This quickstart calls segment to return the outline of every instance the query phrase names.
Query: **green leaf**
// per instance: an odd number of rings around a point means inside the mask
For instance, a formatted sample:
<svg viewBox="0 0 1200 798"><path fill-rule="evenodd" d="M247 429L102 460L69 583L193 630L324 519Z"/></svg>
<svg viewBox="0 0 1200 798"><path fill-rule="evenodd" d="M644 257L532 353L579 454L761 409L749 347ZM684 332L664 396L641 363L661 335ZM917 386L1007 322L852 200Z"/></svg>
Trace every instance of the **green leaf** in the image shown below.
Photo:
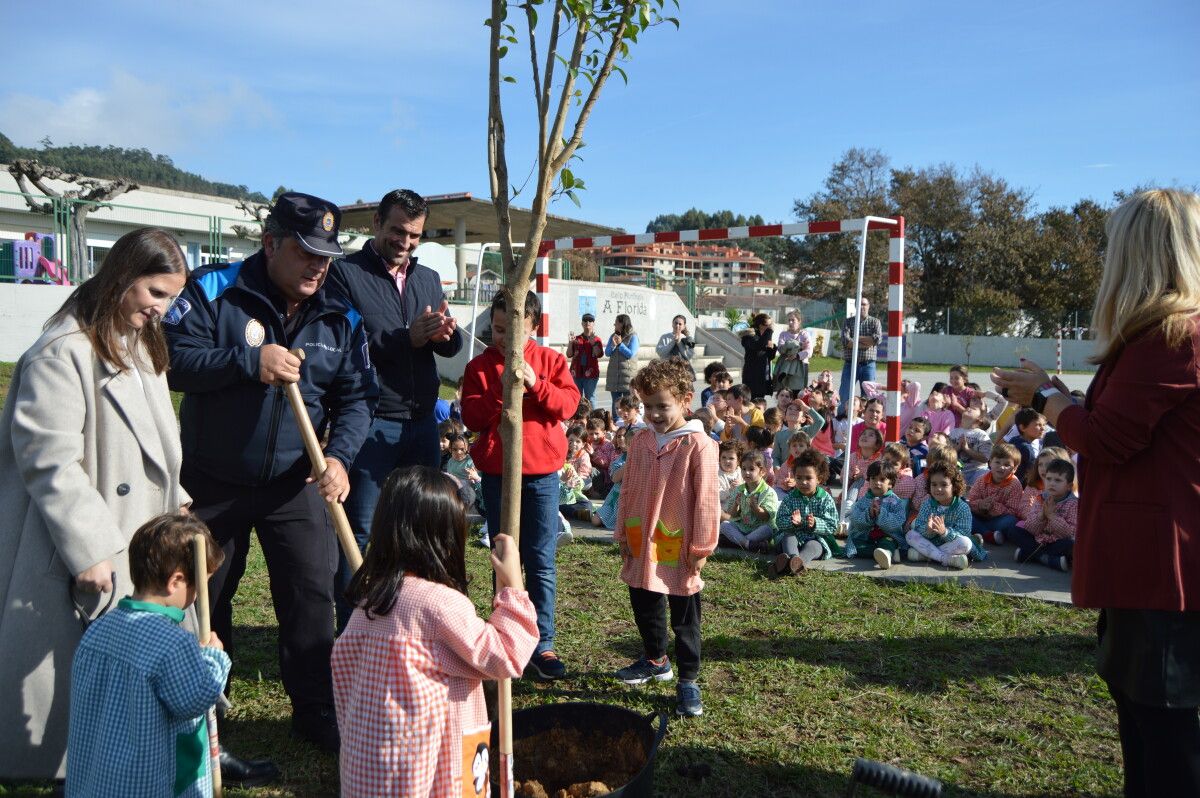
<svg viewBox="0 0 1200 798"><path fill-rule="evenodd" d="M498 48L498 54L499 58L504 58L508 50L508 46L502 46Z"/></svg>
<svg viewBox="0 0 1200 798"><path fill-rule="evenodd" d="M628 78L627 74L624 69L614 63L613 67L614 71L618 73L623 79L625 84L628 85Z"/></svg>
<svg viewBox="0 0 1200 798"><path fill-rule="evenodd" d="M561 172L561 179L562 185L565 190L571 189L575 184L575 179L573 174L570 169L563 168Z"/></svg>
<svg viewBox="0 0 1200 798"><path fill-rule="evenodd" d="M581 204L579 200L574 191L566 191L565 193L567 197L571 199L578 208L581 208Z"/></svg>
<svg viewBox="0 0 1200 798"><path fill-rule="evenodd" d="M664 21L672 23L675 26L677 30L679 30L680 24L678 19L674 17L666 17Z"/></svg>
<svg viewBox="0 0 1200 798"><path fill-rule="evenodd" d="M511 76L505 76L503 79L504 82L511 83L516 83L517 81L515 77Z"/></svg>

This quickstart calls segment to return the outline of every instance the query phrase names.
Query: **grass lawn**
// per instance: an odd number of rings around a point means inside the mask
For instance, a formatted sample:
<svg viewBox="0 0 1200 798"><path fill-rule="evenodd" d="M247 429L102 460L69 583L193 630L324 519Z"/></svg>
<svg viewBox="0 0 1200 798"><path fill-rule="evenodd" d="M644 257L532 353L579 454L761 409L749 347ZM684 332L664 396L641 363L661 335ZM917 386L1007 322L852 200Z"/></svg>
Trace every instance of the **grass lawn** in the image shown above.
<svg viewBox="0 0 1200 798"><path fill-rule="evenodd" d="M706 571L703 684L706 714L697 720L673 720L657 763L656 792L663 796L832 796L844 794L852 758L859 755L903 765L946 781L953 796L1112 795L1120 790L1119 752L1112 705L1093 669L1094 613L949 586L903 585L816 571L800 579L768 581L755 561L717 558ZM671 684L626 689L608 676L640 651L613 547L580 542L560 551L559 649L575 676L559 684L513 683L516 708L549 702L587 700L618 704L643 713L674 707ZM275 758L286 776L278 788L228 792L233 796L316 796L337 794L336 759L288 738L289 707L279 679L275 627L264 564L256 547L238 597L232 712L223 738L237 753ZM470 547L471 595L481 608L488 605L487 565L482 549ZM698 781L678 774L682 765L707 763L712 774Z"/></svg>
<svg viewBox="0 0 1200 798"><path fill-rule="evenodd" d="M1114 795L1121 786L1115 715L1105 687L1093 671L1095 613L947 585L900 584L816 571L798 579L768 581L757 561L717 557L704 572L704 717L672 721L655 769L659 796L843 796L852 759L859 755L899 764L945 781L955 796ZM613 546L578 542L559 553L558 649L574 675L560 684L513 683L516 708L550 702L584 700L618 704L642 713L674 708L672 684L627 689L608 675L640 654ZM288 737L289 706L278 677L275 625L263 560L255 547L237 600L232 711L223 739L236 753L273 758L285 772L284 782L274 788L227 792L232 796L330 796L337 792L336 759ZM489 578L483 550L470 547L471 595L481 608L488 605ZM712 774L700 780L679 774L685 765L707 764ZM48 794L43 788L0 789L0 795Z"/></svg>

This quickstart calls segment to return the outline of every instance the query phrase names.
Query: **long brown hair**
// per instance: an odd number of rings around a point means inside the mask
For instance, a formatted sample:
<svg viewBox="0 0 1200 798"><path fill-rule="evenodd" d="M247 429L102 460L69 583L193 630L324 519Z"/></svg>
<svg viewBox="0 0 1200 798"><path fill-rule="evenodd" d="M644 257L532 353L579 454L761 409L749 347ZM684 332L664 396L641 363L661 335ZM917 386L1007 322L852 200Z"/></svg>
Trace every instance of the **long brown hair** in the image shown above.
<svg viewBox="0 0 1200 798"><path fill-rule="evenodd" d="M370 542L362 564L346 589L346 597L353 605L360 606L370 615L386 615L392 611L406 574L444 585L466 594L468 580L465 567L466 517L455 487L448 476L432 468L424 466L409 466L392 471L386 479L373 515Z"/></svg>
<svg viewBox="0 0 1200 798"><path fill-rule="evenodd" d="M121 343L121 302L135 281L146 276L165 274L188 274L187 264L179 245L168 232L155 228L140 228L124 235L115 243L95 275L80 285L46 323L46 329L72 316L89 339L98 358L110 367L124 371L134 364L126 362ZM166 339L159 323L145 325L134 337L140 341L156 374L161 374L168 368L169 356ZM136 349L132 341L127 349L132 353Z"/></svg>

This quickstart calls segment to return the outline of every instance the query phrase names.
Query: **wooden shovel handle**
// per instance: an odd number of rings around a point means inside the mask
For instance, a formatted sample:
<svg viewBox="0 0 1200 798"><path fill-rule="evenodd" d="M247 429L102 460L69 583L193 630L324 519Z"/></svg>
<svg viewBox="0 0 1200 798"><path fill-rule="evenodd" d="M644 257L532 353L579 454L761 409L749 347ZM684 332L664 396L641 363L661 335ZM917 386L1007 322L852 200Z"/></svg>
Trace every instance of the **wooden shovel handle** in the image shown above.
<svg viewBox="0 0 1200 798"><path fill-rule="evenodd" d="M303 439L306 451L312 464L312 475L319 480L327 468L322 450L297 383L288 383L284 388ZM362 555L355 538L343 505L336 500L327 500L326 504L331 516L336 534L347 562L352 572L356 572L362 564ZM303 350L296 348L290 352L303 361L305 357Z"/></svg>

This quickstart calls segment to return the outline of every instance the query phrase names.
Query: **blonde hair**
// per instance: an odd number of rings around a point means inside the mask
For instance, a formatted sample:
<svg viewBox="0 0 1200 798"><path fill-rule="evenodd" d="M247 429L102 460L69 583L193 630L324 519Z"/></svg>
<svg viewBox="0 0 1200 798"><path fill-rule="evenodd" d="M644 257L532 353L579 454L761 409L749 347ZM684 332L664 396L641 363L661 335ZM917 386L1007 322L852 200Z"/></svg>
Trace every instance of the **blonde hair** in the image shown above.
<svg viewBox="0 0 1200 798"><path fill-rule="evenodd" d="M1158 325L1169 347L1179 347L1192 333L1192 317L1200 306L1200 197L1193 193L1175 189L1156 189L1134 195L1113 211L1106 225L1108 241L1103 274L1094 309L1092 323L1098 339L1098 350L1091 362L1101 363L1114 357L1125 344L1148 329Z"/></svg>

